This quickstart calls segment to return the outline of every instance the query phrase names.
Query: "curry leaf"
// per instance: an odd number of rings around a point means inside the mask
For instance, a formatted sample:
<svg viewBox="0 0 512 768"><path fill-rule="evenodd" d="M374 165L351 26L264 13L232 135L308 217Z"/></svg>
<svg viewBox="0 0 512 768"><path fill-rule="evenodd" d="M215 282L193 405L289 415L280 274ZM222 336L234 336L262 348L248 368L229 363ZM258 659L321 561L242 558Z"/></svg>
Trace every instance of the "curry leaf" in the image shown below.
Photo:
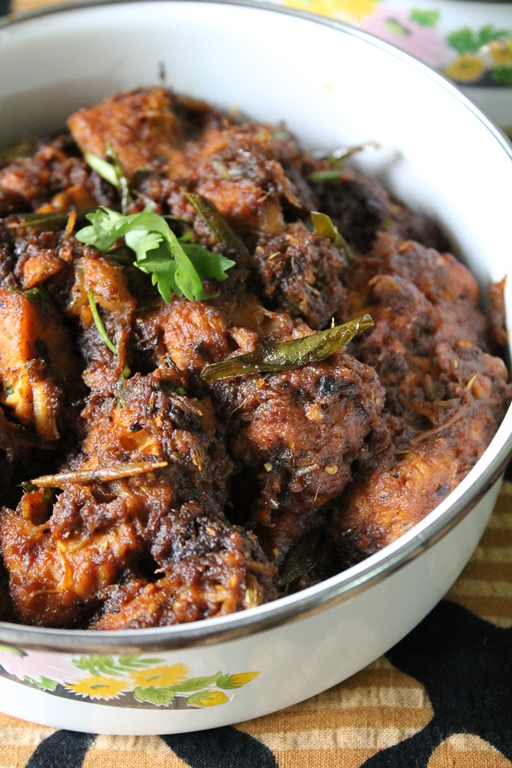
<svg viewBox="0 0 512 768"><path fill-rule="evenodd" d="M336 227L328 215L320 212L313 211L311 213L311 217L315 232L328 238L336 247L341 248L345 251L346 256L349 261L353 261L355 256L347 242L343 236Z"/></svg>
<svg viewBox="0 0 512 768"><path fill-rule="evenodd" d="M222 245L235 253L241 261L246 261L250 255L244 243L234 232L226 220L218 210L212 201L205 197L196 193L190 193L184 190L183 193L190 204Z"/></svg>
<svg viewBox="0 0 512 768"><path fill-rule="evenodd" d="M236 262L223 256L209 251L203 245L192 243L182 245L185 252L194 265L202 279L214 279L221 281L227 279L226 271Z"/></svg>
<svg viewBox="0 0 512 768"><path fill-rule="evenodd" d="M303 337L260 347L254 351L246 354L237 355L204 367L201 373L203 379L209 381L252 373L275 372L294 369L310 363L320 362L333 353L341 349L349 343L355 335L374 324L370 315L366 314L342 325L319 331Z"/></svg>

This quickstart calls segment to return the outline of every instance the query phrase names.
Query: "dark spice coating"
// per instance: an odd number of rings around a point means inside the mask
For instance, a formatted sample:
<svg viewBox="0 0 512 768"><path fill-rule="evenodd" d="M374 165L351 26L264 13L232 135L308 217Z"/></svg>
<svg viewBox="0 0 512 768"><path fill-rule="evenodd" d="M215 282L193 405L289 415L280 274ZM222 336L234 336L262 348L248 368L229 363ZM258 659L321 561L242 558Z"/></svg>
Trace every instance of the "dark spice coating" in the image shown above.
<svg viewBox="0 0 512 768"><path fill-rule="evenodd" d="M503 414L510 390L506 368L502 359L488 353L485 320L478 307L478 287L472 275L448 253L440 254L413 241L400 242L383 233L370 253L353 268L347 286L349 302L342 312L348 314L363 307L374 317L375 325L365 337L354 341L355 354L377 372L387 394L383 417L393 438L391 449L380 454L369 475L355 482L331 520L332 534L337 544L337 555L345 563L355 562L385 546L407 530L453 490L474 465L489 442Z"/></svg>
<svg viewBox="0 0 512 768"><path fill-rule="evenodd" d="M2 473L0 527L0 618L43 626L112 629L147 627L194 621L252 607L312 583L372 553L407 530L450 492L471 468L493 436L510 396L505 365L490 352L503 339L496 319L490 330L478 306L478 287L468 271L445 250L446 242L435 224L393 199L380 183L341 163L329 182L314 180L315 172L333 171L332 160L315 160L284 127L242 121L207 104L154 87L119 95L74 114L67 123L71 133L12 149L0 157L0 446ZM105 205L119 209L119 192L88 167L81 152L104 155L108 145L116 151L131 185L130 214L149 206L169 218L174 231L237 261L225 282L207 284L212 298L198 302L176 297L165 304L144 274L131 265L125 248L104 255L74 238L86 211ZM369 311L376 325L322 362L269 374L254 374L207 383L200 376L205 365L328 327L333 317L342 323ZM191 192L208 197L245 245L244 253L218 239L186 198ZM313 230L311 211L328 213L351 249ZM99 335L89 297L91 293L114 354ZM34 212L66 215L31 225L22 214ZM51 488L17 485L47 474ZM502 286L493 288L493 306L502 307Z"/></svg>
<svg viewBox="0 0 512 768"><path fill-rule="evenodd" d="M318 511L327 502L339 496L351 480L354 462L361 468L371 462L388 443L388 435L383 425L381 415L385 394L373 370L348 355L337 354L328 362L263 377L252 375L219 382L215 385L214 394L229 421L229 447L245 474L249 474L258 487L251 504L247 522L252 523L269 557L280 567L293 546L316 525Z"/></svg>

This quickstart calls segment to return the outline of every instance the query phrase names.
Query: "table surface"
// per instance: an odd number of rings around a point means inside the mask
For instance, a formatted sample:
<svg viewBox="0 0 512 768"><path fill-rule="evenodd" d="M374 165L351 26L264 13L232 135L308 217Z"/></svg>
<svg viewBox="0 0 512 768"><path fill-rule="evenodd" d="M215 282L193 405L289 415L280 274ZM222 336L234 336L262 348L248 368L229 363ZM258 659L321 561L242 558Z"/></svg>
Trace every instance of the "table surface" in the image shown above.
<svg viewBox="0 0 512 768"><path fill-rule="evenodd" d="M384 656L352 678L315 697L283 711L234 726L199 733L156 737L96 736L43 727L0 714L0 768L190 768L404 768L510 768L512 764L512 482L505 482L489 525L477 550L454 586L429 616L405 639ZM0 0L0 13L16 12L48 4L47 0Z"/></svg>

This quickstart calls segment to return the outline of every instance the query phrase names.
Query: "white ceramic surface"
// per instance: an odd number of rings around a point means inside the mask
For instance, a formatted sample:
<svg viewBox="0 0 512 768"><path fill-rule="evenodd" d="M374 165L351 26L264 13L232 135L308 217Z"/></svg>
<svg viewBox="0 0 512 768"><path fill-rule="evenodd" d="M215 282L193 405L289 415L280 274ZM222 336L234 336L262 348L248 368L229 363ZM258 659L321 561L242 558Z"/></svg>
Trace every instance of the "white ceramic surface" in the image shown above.
<svg viewBox="0 0 512 768"><path fill-rule="evenodd" d="M295 15L273 7L178 1L82 6L0 26L0 146L60 127L70 112L120 89L155 83L162 63L172 88L228 106L238 106L256 119L285 122L309 147L334 147L374 139L383 149L367 152L362 161L367 170L378 174L405 200L442 222L485 288L503 277L511 263L512 222L509 197L502 191L512 189L512 156L508 143L471 102L431 70L388 45L337 24ZM510 411L489 449L467 478L431 515L393 545L340 575L303 592L240 614L187 626L112 633L75 632L0 625L0 708L7 713L50 725L93 732L149 734L196 730L244 720L298 702L350 676L386 651L420 621L449 588L469 558L487 522L498 491L498 477L511 451L512 415Z"/></svg>
<svg viewBox="0 0 512 768"><path fill-rule="evenodd" d="M460 87L501 127L512 131L512 2L505 0L494 2L487 0L388 0L276 0L277 3L319 14L342 21L371 33L413 55L449 77Z"/></svg>

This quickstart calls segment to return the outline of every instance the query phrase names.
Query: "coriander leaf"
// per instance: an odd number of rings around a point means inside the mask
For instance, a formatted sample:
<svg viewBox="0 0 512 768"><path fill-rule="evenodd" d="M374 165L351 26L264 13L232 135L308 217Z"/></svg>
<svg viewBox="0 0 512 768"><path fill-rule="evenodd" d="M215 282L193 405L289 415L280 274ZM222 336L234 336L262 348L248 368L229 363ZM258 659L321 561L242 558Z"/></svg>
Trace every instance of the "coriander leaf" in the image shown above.
<svg viewBox="0 0 512 768"><path fill-rule="evenodd" d="M103 252L108 251L118 239L124 237L126 245L135 253L136 260L135 265L144 272L151 275L152 281L157 287L164 300L170 301L173 293L179 296L186 296L189 300L209 298L210 294L204 290L202 280L210 278L225 279L225 271L233 265L232 261L193 244L182 244L169 226L165 219L148 208L137 214L123 215L107 208L103 207L86 217L92 224L80 230L76 236L79 241L96 247Z"/></svg>
<svg viewBox="0 0 512 768"><path fill-rule="evenodd" d="M104 252L108 250L121 236L116 230L116 226L123 217L117 212L105 207L101 207L96 211L86 215L87 220L92 224L83 228L76 233L76 239L81 242L87 245L92 245Z"/></svg>
<svg viewBox="0 0 512 768"><path fill-rule="evenodd" d="M173 293L180 297L184 294L176 283L175 274L177 269L177 265L175 261L169 259L167 249L165 244L160 244L159 248L150 250L147 255L142 255L137 261L136 266L142 271L151 276L152 284L157 286L162 297L167 303L171 300Z"/></svg>
<svg viewBox="0 0 512 768"><path fill-rule="evenodd" d="M174 276L176 284L187 298L190 300L196 299L200 300L210 298L211 294L207 293L202 286L202 281L195 268L192 262L181 247L181 252L175 256L178 265Z"/></svg>
<svg viewBox="0 0 512 768"><path fill-rule="evenodd" d="M125 244L134 251L138 260L141 260L145 258L148 251L158 249L164 240L163 236L157 232L152 232L144 228L135 228L125 234Z"/></svg>
<svg viewBox="0 0 512 768"><path fill-rule="evenodd" d="M179 295L185 295L189 300L209 298L209 294L204 291L201 279L178 239L172 231L164 218L150 210L146 209L143 213L122 217L126 221L117 227L119 235L125 236L125 242L130 246L126 239L126 235L135 231L145 229L153 234L160 234L166 246L158 248L158 254L153 254L153 265L158 261L158 268L152 270L153 284L157 285L162 297L166 300L164 293L168 295L168 285L165 279L166 269L169 269L171 260L176 262L174 269L173 280L179 291L172 290ZM137 260L136 266L146 272L147 263L147 250L153 250L156 246L155 238L144 238L139 236L135 238L138 248L135 252Z"/></svg>
<svg viewBox="0 0 512 768"><path fill-rule="evenodd" d="M236 263L234 261L225 257L220 254L212 253L199 244L181 244L185 252L194 265L198 273L202 279L209 279L213 278L222 281L228 278L226 271Z"/></svg>

